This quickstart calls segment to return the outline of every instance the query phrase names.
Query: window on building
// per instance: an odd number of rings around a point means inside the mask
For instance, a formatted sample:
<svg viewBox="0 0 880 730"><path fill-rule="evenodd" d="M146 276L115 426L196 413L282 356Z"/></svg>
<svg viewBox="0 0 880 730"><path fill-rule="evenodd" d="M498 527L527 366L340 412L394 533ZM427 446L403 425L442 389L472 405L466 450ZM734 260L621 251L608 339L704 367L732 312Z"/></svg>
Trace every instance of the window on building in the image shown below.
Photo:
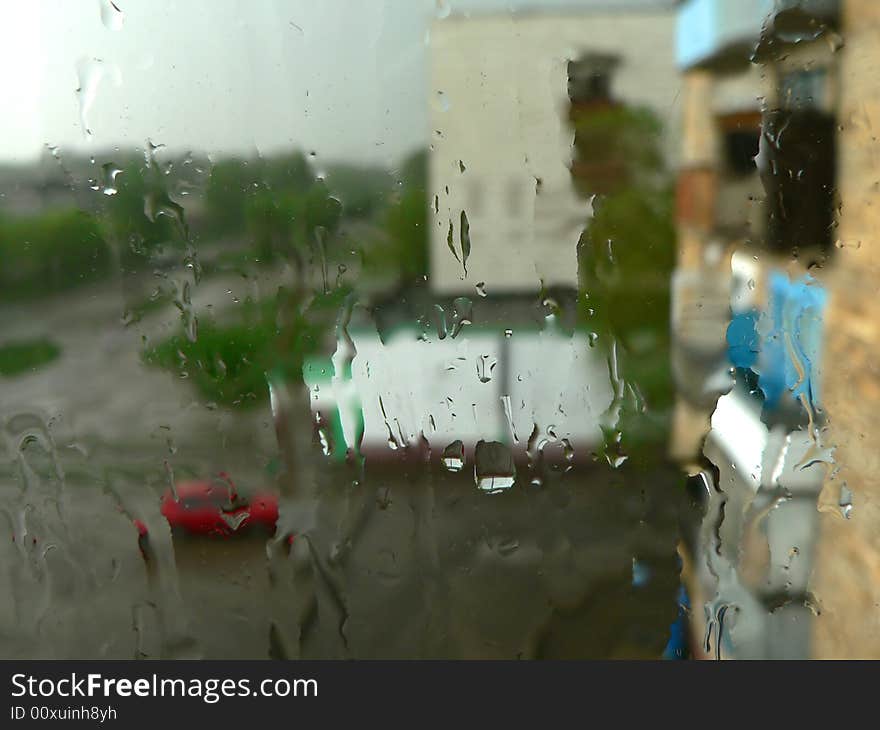
<svg viewBox="0 0 880 730"><path fill-rule="evenodd" d="M763 135L767 158L767 169L764 182L768 206L768 243L770 247L782 251L816 248L826 251L831 247L834 214L836 148L835 120L832 116L816 109L780 109L767 114Z"/></svg>
<svg viewBox="0 0 880 730"><path fill-rule="evenodd" d="M761 127L761 115L759 111L729 114L721 116L718 121L721 133L723 161L726 173L734 177L743 177L757 172L755 158L758 153Z"/></svg>
<svg viewBox="0 0 880 730"><path fill-rule="evenodd" d="M612 96L612 83L613 73L618 63L617 57L611 55L590 53L568 62L568 94L572 104L580 104L611 101Z"/></svg>
<svg viewBox="0 0 880 730"><path fill-rule="evenodd" d="M826 103L827 71L823 68L815 68L811 69L802 69L785 74L782 78L780 84L780 103L783 108L790 109L824 108Z"/></svg>

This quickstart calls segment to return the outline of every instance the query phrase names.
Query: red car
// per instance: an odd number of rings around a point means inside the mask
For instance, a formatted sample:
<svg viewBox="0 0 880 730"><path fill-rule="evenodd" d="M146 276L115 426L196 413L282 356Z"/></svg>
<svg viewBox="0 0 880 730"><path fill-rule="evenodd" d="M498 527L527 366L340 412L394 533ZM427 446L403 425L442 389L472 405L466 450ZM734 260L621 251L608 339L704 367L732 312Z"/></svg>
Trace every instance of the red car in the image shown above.
<svg viewBox="0 0 880 730"><path fill-rule="evenodd" d="M181 482L175 485L176 495L169 489L162 497L161 513L167 520L173 531L182 531L192 534L225 537L251 531L257 527L274 535L278 514L278 500L276 495L260 491L247 498L238 493L231 481L224 478L222 482L201 480Z"/></svg>

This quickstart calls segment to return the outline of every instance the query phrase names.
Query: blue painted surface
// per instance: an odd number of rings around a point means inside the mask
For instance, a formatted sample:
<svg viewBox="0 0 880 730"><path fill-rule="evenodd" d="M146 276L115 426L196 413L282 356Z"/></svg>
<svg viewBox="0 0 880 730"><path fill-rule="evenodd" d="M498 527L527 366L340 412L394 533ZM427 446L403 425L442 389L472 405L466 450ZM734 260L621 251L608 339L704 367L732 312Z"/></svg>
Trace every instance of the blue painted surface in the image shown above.
<svg viewBox="0 0 880 730"><path fill-rule="evenodd" d="M796 400L803 395L811 406L820 406L821 398L820 386L821 374L822 319L828 295L810 275L793 282L784 273L776 272L770 276L770 297L768 314L771 329L764 341L758 367L759 384L765 396L765 404L771 408L778 404L786 391Z"/></svg>
<svg viewBox="0 0 880 730"><path fill-rule="evenodd" d="M648 565L633 558L632 567L632 585L637 588L645 586L649 583L652 576L652 570Z"/></svg>
<svg viewBox="0 0 880 730"><path fill-rule="evenodd" d="M823 316L827 301L827 292L809 275L792 282L784 272L772 272L769 279L769 300L767 313L751 311L734 316L727 330L728 356L733 367L753 370L758 376L758 384L764 395L764 408L774 409L782 404L784 398L799 400L803 395L811 407L821 406L821 354L823 334Z"/></svg>
<svg viewBox="0 0 880 730"><path fill-rule="evenodd" d="M760 348L760 340L757 330L759 315L758 310L751 310L737 314L733 317L727 331L728 352L730 362L734 367L752 369L756 365Z"/></svg>
<svg viewBox="0 0 880 730"><path fill-rule="evenodd" d="M679 9L677 17L676 38L676 61L679 68L684 69L710 59L733 44L755 42L759 39L763 22L773 9L775 0L686 0Z"/></svg>
<svg viewBox="0 0 880 730"><path fill-rule="evenodd" d="M670 637L662 655L662 659L675 660L688 659L688 624L687 617L690 604L688 595L685 588L682 584L679 588L678 599L679 609L677 617L670 628Z"/></svg>

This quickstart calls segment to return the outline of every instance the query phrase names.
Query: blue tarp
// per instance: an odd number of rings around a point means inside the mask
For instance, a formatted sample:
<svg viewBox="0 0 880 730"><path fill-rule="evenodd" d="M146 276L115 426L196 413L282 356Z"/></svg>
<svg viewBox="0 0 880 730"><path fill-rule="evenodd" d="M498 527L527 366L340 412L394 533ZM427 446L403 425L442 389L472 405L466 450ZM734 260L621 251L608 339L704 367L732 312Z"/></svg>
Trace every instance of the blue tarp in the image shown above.
<svg viewBox="0 0 880 730"><path fill-rule="evenodd" d="M680 660L689 658L688 641L688 614L690 607L688 595L684 585L680 585L678 595L679 608L677 618L670 627L670 637L662 655L663 659L674 660Z"/></svg>
<svg viewBox="0 0 880 730"><path fill-rule="evenodd" d="M759 386L765 396L765 407L771 409L779 406L787 390L789 397L799 400L804 395L812 408L820 404L822 320L827 298L825 290L809 275L792 282L784 272L773 272L769 279L769 299L767 312L763 313L754 310L738 314L732 320L727 331L728 353L731 364L739 368L748 368L757 373Z"/></svg>

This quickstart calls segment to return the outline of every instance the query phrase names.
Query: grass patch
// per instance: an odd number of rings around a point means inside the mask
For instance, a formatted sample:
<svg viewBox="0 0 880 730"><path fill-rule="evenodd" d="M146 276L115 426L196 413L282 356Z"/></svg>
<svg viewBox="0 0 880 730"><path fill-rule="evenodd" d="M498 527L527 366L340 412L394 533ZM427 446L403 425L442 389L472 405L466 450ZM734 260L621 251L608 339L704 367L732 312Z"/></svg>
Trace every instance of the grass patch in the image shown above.
<svg viewBox="0 0 880 730"><path fill-rule="evenodd" d="M264 400L267 388L266 374L278 366L281 358L275 347L279 332L268 321L249 325L219 326L213 323L201 325L197 341L192 342L179 334L171 337L145 353L145 361L176 372L182 377L189 378L207 399L228 405L240 405Z"/></svg>
<svg viewBox="0 0 880 730"><path fill-rule="evenodd" d="M193 342L181 331L143 352L144 362L164 368L190 380L207 400L229 406L243 407L264 402L268 396L267 375L275 374L295 382L301 380L304 358L320 350L324 334L332 333L338 310L349 290L340 288L328 294L316 296L302 311L293 296L285 292L262 302L245 301L239 321L228 323L200 322L197 338Z"/></svg>
<svg viewBox="0 0 880 730"><path fill-rule="evenodd" d="M10 342L0 346L0 375L8 377L18 375L30 371L34 371L58 358L61 352L59 347L47 339L41 339Z"/></svg>

